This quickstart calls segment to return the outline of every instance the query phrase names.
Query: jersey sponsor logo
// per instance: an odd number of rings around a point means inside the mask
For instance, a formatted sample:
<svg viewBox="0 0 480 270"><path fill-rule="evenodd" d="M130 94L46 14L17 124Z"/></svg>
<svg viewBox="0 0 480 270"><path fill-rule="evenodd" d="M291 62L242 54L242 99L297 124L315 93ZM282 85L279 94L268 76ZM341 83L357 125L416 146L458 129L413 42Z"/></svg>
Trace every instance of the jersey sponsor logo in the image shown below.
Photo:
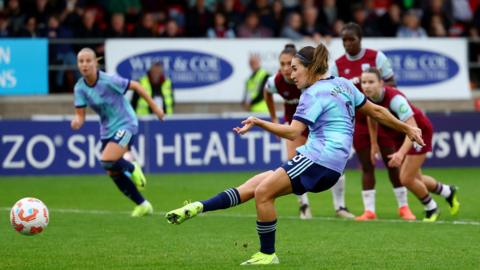
<svg viewBox="0 0 480 270"><path fill-rule="evenodd" d="M445 55L432 51L409 49L400 49L396 50L388 50L384 51L385 54L389 59L392 65L397 83L399 87L406 86L421 86L434 84L449 80L456 76L459 72L459 65L455 61L455 60Z"/></svg>
<svg viewBox="0 0 480 270"><path fill-rule="evenodd" d="M170 78L175 89L180 89L200 87L211 85L225 80L233 74L233 66L227 61L218 56L197 51L177 50L159 50L131 56L119 63L116 69L117 73L124 77L132 79L138 79L146 73L152 63L158 62L162 63L165 71Z"/></svg>
<svg viewBox="0 0 480 270"><path fill-rule="evenodd" d="M351 70L349 68L345 68L347 69L344 69L344 73L347 75L350 74Z"/></svg>

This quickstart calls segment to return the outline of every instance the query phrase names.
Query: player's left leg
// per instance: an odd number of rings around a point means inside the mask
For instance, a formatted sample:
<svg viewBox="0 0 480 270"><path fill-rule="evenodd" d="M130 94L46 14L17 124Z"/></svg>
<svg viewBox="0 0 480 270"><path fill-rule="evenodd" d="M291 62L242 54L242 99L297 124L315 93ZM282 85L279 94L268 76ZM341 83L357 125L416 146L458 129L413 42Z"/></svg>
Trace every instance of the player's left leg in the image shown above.
<svg viewBox="0 0 480 270"><path fill-rule="evenodd" d="M447 185L440 182L430 176L422 174L422 180L427 187L429 191L444 197L447 202L448 203L451 215L457 215L460 207L460 204L458 200L458 193L457 188L453 185Z"/></svg>
<svg viewBox="0 0 480 270"><path fill-rule="evenodd" d="M266 179L269 175L273 174L273 171L268 171L255 175L237 188L230 188L206 200L189 203L182 207L168 212L165 217L170 224L181 224L186 220L194 217L200 213L210 211L229 208L245 202L253 198L255 194L255 190L260 183Z"/></svg>
<svg viewBox="0 0 480 270"><path fill-rule="evenodd" d="M252 256L249 260L245 261L242 265L252 265L275 264L279 263L278 257L275 254L275 238L277 218L276 212L274 204L276 198L285 195L292 193L292 187L289 176L283 168L278 168L275 172L267 177L255 190L255 198L257 213L257 219L256 226L260 241L260 251Z"/></svg>
<svg viewBox="0 0 480 270"><path fill-rule="evenodd" d="M435 201L431 196L425 184L422 180L420 170L426 158L426 154L421 154L419 155L408 155L406 156L402 165L400 173L400 177L402 184L412 191L421 202L424 206L425 210L425 217L422 221L429 222L433 222L438 219L439 213L437 205Z"/></svg>
<svg viewBox="0 0 480 270"><path fill-rule="evenodd" d="M389 160L389 155L394 154L396 151L394 147L381 147L380 149L383 161L387 169L390 181L393 187L393 190L397 201L398 207L398 212L400 217L405 220L416 220L415 215L411 211L408 204L407 192L407 188L402 185L400 179L400 169L395 167L389 167L388 164Z"/></svg>

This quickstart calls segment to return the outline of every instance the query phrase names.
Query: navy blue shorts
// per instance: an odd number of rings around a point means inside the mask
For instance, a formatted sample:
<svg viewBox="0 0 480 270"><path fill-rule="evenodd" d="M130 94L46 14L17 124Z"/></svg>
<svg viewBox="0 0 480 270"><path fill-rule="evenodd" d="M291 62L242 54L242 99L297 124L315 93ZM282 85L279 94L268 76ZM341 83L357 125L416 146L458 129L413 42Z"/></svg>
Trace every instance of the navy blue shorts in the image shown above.
<svg viewBox="0 0 480 270"><path fill-rule="evenodd" d="M115 135L109 138L103 139L101 139L101 144L102 142L101 148L101 153L109 142L114 142L118 144L123 147L128 147L128 150L129 149L135 140L136 135L131 132L127 130L118 130L115 134Z"/></svg>
<svg viewBox="0 0 480 270"><path fill-rule="evenodd" d="M312 192L316 193L330 189L338 180L341 174L335 171L315 163L311 160L301 154L297 154L296 156L282 165L281 167L284 168L290 178L292 186L292 190L294 194L300 195L306 192Z"/></svg>

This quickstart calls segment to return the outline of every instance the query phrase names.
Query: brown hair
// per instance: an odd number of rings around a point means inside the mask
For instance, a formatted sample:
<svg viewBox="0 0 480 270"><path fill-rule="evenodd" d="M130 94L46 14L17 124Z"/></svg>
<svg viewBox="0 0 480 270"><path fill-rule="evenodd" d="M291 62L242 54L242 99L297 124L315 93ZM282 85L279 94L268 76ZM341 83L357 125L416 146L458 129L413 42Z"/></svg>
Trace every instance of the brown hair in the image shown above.
<svg viewBox="0 0 480 270"><path fill-rule="evenodd" d="M295 56L307 69L308 75L308 83L314 83L319 75L325 74L328 70L328 61L329 53L325 45L321 43L315 48L311 46L307 46L301 49Z"/></svg>
<svg viewBox="0 0 480 270"><path fill-rule="evenodd" d="M291 43L289 43L285 45L283 50L281 51L280 55L284 54L288 54L294 56L297 52L295 45Z"/></svg>
<svg viewBox="0 0 480 270"><path fill-rule="evenodd" d="M376 75L377 78L380 82L382 79L382 77L380 71L375 67L369 67L369 68L363 71L362 73L370 73Z"/></svg>

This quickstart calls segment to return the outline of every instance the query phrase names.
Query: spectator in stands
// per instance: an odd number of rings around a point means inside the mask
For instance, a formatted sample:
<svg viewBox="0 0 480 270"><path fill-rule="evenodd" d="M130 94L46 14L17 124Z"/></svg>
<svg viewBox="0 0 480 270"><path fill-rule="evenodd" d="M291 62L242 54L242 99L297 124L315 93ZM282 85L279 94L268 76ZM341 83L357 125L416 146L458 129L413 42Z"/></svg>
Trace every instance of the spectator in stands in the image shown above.
<svg viewBox="0 0 480 270"><path fill-rule="evenodd" d="M212 14L205 6L205 0L196 0L195 6L188 10L186 17L186 32L189 37L205 37L207 33L207 29L213 25Z"/></svg>
<svg viewBox="0 0 480 270"><path fill-rule="evenodd" d="M252 72L251 76L247 79L244 95L243 102L243 106L247 111L254 112L268 112L268 108L266 103L264 99L263 90L270 75L265 69L261 67L261 62L260 57L256 55L252 55L249 60L249 64Z"/></svg>
<svg viewBox="0 0 480 270"><path fill-rule="evenodd" d="M274 0L272 4L272 8L273 16L275 23L274 36L277 37L279 36L285 19L286 15L282 0Z"/></svg>
<svg viewBox="0 0 480 270"><path fill-rule="evenodd" d="M277 27L272 8L268 0L251 0L250 3L247 8L247 11L256 11L259 17L259 24L270 29L273 32Z"/></svg>
<svg viewBox="0 0 480 270"><path fill-rule="evenodd" d="M224 14L220 12L216 12L214 15L214 26L208 29L207 32L207 37L212 38L235 38L235 32L230 28L227 25L226 19Z"/></svg>
<svg viewBox="0 0 480 270"><path fill-rule="evenodd" d="M96 22L96 12L98 12L94 9L89 9L84 12L81 25L76 29L75 33L75 37L78 38L102 38L104 37L103 33L99 27Z"/></svg>
<svg viewBox="0 0 480 270"><path fill-rule="evenodd" d="M448 5L444 0L432 0L426 1L427 3L423 8L423 12L421 24L424 29L429 29L432 21L432 16L436 16L440 17L444 29L448 30L453 23L452 16L450 12L451 8Z"/></svg>
<svg viewBox="0 0 480 270"><path fill-rule="evenodd" d="M378 25L377 18L373 11L369 10L364 6L362 4L358 4L353 6L352 11L353 21L359 25L361 26L363 32L365 37L379 36L380 34L378 29Z"/></svg>
<svg viewBox="0 0 480 270"><path fill-rule="evenodd" d="M20 31L24 24L26 19L26 15L25 14L22 10L20 5L19 0L12 0L8 1L7 6L5 10L5 14L9 19L12 32L16 34Z"/></svg>
<svg viewBox="0 0 480 270"><path fill-rule="evenodd" d="M231 29L236 29L240 25L243 20L241 12L243 11L243 8L240 2L240 0L227 0L223 1L219 1L217 8L216 7L217 12L221 12L225 15L227 23L227 27Z"/></svg>
<svg viewBox="0 0 480 270"><path fill-rule="evenodd" d="M136 27L133 31L132 36L135 37L151 38L156 36L155 21L155 19L152 13L145 13L142 17L142 19L141 24Z"/></svg>
<svg viewBox="0 0 480 270"><path fill-rule="evenodd" d="M106 0L107 4L106 8L107 8L108 13L112 14L115 13L120 13L125 14L126 22L134 24L138 21L140 17L140 13L142 8L140 0Z"/></svg>
<svg viewBox="0 0 480 270"><path fill-rule="evenodd" d="M128 33L125 23L125 18L124 14L120 13L113 13L111 17L110 22L110 26L107 30L106 35L106 37L111 38L124 38L129 36Z"/></svg>
<svg viewBox="0 0 480 270"><path fill-rule="evenodd" d="M73 33L68 29L60 25L59 19L55 14L49 18L47 30L42 36L43 36L54 42L50 42L49 49L49 60L50 64L54 64L62 66L62 68L74 67L76 63L76 56L72 45L64 43L56 43L55 40L58 39L69 38L73 38ZM53 79L50 83L52 91L53 92L61 88L64 84L65 74L65 70L59 70L52 74L52 79ZM80 76L78 71L73 72L73 68L70 68L69 73L73 73L68 77L70 78L69 85L73 88L74 83Z"/></svg>
<svg viewBox="0 0 480 270"><path fill-rule="evenodd" d="M243 38L257 38L272 37L273 33L270 29L263 26L259 24L259 20L258 15L255 11L250 11L247 15L243 24L238 27L237 32L237 36Z"/></svg>
<svg viewBox="0 0 480 270"><path fill-rule="evenodd" d="M294 40L302 40L306 37L301 33L302 21L302 19L299 13L295 12L293 12L288 15L287 19L287 23L284 27L281 32L281 37L288 38Z"/></svg>
<svg viewBox="0 0 480 270"><path fill-rule="evenodd" d="M443 24L442 19L439 15L435 15L431 17L431 20L429 24L429 28L427 29L428 33L429 36L434 37L444 37L448 36L448 33Z"/></svg>
<svg viewBox="0 0 480 270"><path fill-rule="evenodd" d="M389 8L388 6L387 12L380 17L378 21L379 29L382 36L387 37L395 37L397 33L399 27L401 23L401 10L399 5L395 3L392 3Z"/></svg>
<svg viewBox="0 0 480 270"><path fill-rule="evenodd" d="M0 37L10 37L14 34L13 33L9 24L9 19L7 15L0 11Z"/></svg>
<svg viewBox="0 0 480 270"><path fill-rule="evenodd" d="M321 28L320 30L323 35L332 35L335 22L337 21L339 11L336 5L336 1L334 0L324 0L326 1L322 1L322 6L318 10L318 23Z"/></svg>
<svg viewBox="0 0 480 270"><path fill-rule="evenodd" d="M424 28L421 27L419 18L417 14L414 10L408 10L404 15L403 20L403 24L399 29L397 33L397 37L410 38L417 37L427 37L427 34Z"/></svg>
<svg viewBox="0 0 480 270"><path fill-rule="evenodd" d="M166 38L176 38L181 37L183 36L181 31L175 19L169 19L166 24L164 31L160 36Z"/></svg>
<svg viewBox="0 0 480 270"><path fill-rule="evenodd" d="M303 35L312 39L316 42L320 42L322 36L319 24L318 23L318 10L313 6L308 6L304 7L302 12L303 18L303 27L301 28L301 32ZM328 34L324 32L323 34Z"/></svg>
<svg viewBox="0 0 480 270"><path fill-rule="evenodd" d="M36 19L35 17L29 17L26 22L25 26L22 28L18 34L19 37L27 37L34 38L39 37L39 32L37 28L37 24Z"/></svg>
<svg viewBox="0 0 480 270"><path fill-rule="evenodd" d="M29 17L35 17L36 21L36 25L38 30L42 31L47 28L48 18L52 15L54 7L46 0L36 0L34 5L30 5L31 11L27 12Z"/></svg>
<svg viewBox="0 0 480 270"><path fill-rule="evenodd" d="M166 76L162 65L159 61L152 64L148 72L144 76L139 79L139 82L149 96L154 100L158 107L163 108L164 113L168 115L173 114L175 104L172 83L171 79ZM131 103L137 115L141 116L153 114L151 107L148 104L146 100L139 96L138 92L134 92Z"/></svg>

